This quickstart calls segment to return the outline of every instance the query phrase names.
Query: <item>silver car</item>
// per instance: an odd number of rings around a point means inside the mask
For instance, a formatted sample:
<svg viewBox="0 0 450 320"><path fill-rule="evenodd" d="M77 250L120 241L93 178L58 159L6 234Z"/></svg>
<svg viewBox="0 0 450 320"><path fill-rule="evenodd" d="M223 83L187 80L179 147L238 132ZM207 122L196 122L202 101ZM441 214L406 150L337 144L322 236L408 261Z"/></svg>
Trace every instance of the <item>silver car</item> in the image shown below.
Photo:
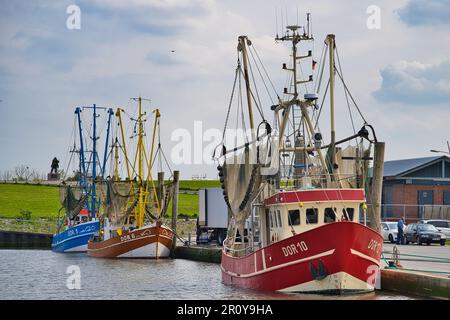
<svg viewBox="0 0 450 320"><path fill-rule="evenodd" d="M430 224L437 228L441 233L445 234L447 239L450 238L450 221L446 220L443 220L432 219L428 220L422 220L421 223Z"/></svg>
<svg viewBox="0 0 450 320"><path fill-rule="evenodd" d="M381 222L381 229L383 237L385 241L390 241L391 243L395 243L397 240L397 235L398 231L397 226L397 222Z"/></svg>

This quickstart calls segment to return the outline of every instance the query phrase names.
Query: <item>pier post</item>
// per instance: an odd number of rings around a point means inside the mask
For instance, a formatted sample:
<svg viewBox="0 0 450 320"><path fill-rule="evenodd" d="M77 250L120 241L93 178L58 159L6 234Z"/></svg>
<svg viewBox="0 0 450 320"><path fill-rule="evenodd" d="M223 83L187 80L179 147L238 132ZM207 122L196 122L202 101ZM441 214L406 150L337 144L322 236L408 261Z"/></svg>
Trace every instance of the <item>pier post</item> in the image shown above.
<svg viewBox="0 0 450 320"><path fill-rule="evenodd" d="M371 206L369 207L368 214L370 220L369 227L379 232L381 231L381 208L382 194L383 176L384 164L385 142L375 142L374 157L373 174L371 188Z"/></svg>
<svg viewBox="0 0 450 320"><path fill-rule="evenodd" d="M162 208L162 204L164 201L164 192L165 194L164 185L164 172L158 172L158 198L159 204Z"/></svg>
<svg viewBox="0 0 450 320"><path fill-rule="evenodd" d="M176 239L177 241L176 232L177 232L176 227L177 222L178 206L179 183L179 171L174 171L173 176L174 190L172 206L172 230L174 231L173 240L173 248L172 253L174 253L174 250L176 246Z"/></svg>

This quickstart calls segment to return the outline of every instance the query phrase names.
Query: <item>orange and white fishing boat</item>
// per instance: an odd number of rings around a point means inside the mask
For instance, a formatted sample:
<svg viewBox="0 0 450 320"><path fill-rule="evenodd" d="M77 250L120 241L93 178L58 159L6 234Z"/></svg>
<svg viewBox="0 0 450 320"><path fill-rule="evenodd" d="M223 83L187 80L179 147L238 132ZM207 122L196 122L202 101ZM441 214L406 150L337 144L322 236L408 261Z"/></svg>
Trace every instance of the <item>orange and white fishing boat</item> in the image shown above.
<svg viewBox="0 0 450 320"><path fill-rule="evenodd" d="M118 236L110 237L106 236L103 241L90 241L88 247L88 252L89 256L103 258L165 258L169 257L172 249L173 239L174 232L166 226L157 223L152 225L147 226L122 233ZM107 236L112 230L107 226L103 230Z"/></svg>
<svg viewBox="0 0 450 320"><path fill-rule="evenodd" d="M159 133L160 114L158 109L154 110L155 116L151 149L148 155L145 149L144 137L146 136L144 128L146 114L142 109L142 97L134 99L139 102L139 114L137 118L130 117L131 121L135 122L135 135L131 138L137 138L136 151L133 162L128 158L122 120L123 109L118 109L116 113L121 134L122 142L116 137L115 142L112 147L115 157L113 178L107 179L100 187L100 197L102 201L102 229L88 243L87 251L89 256L101 258L166 258L170 256L174 241L174 231L162 222L177 185L174 181L164 182L164 172L158 172L158 185L154 180L152 174L153 165L159 156L159 168L162 168L160 161L163 154L159 140L155 153L156 137ZM128 179L123 180L119 179L119 149L123 151L125 165Z"/></svg>
<svg viewBox="0 0 450 320"><path fill-rule="evenodd" d="M282 94L278 95L252 42L245 36L240 36L238 43L238 62L233 89L227 114L232 114L230 109L237 104L238 118L235 125L243 132L249 128L251 136L225 141L226 134L216 150L214 157L218 162L218 168L225 201L229 207L230 217L227 237L223 244L221 264L222 280L225 284L260 290L290 292L327 293L335 294L373 291L380 264L383 239L380 233L365 224L369 161L373 159L370 151L385 146L377 141L374 130L361 115L362 128L356 132L352 118L353 134L336 142L335 135L335 110L334 106L335 74L339 75L348 96L354 101L343 79L342 72L335 63L336 51L335 36L331 34L326 37L315 87L307 85L312 82L316 63L313 59L309 21L307 27L291 26L275 39L280 42L287 41L292 45L291 62L283 65L283 69L289 72L291 81ZM274 120L271 126L265 118L261 97L252 70L258 70L262 79L258 83L271 84L274 92L270 110ZM330 101L330 122L325 125L331 132L329 144L325 144L319 125L321 114L327 113L322 106L328 92ZM326 87L321 85L327 60L329 80L325 80ZM301 42L310 46L302 53L298 47ZM299 74L310 68L312 75ZM257 123L254 114L262 117ZM246 99L242 98L241 92L246 92ZM258 113L253 112L253 106L257 107ZM225 130L230 120L227 116ZM238 140L246 142L239 146ZM244 118L244 110L248 111Z"/></svg>

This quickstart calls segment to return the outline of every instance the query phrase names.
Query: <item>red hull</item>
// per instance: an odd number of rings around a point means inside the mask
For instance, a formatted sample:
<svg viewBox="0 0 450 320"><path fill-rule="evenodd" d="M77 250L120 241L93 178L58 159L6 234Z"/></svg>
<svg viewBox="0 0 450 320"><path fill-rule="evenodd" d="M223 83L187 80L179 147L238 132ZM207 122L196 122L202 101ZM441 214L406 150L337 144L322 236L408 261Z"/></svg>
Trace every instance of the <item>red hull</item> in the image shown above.
<svg viewBox="0 0 450 320"><path fill-rule="evenodd" d="M233 257L222 250L222 279L225 284L235 285L252 289L271 291L306 292L328 292L341 293L347 291L370 291L374 289L376 276L378 272L383 240L382 236L373 230L363 225L352 222L337 222L327 224L272 244L249 255L242 257Z"/></svg>

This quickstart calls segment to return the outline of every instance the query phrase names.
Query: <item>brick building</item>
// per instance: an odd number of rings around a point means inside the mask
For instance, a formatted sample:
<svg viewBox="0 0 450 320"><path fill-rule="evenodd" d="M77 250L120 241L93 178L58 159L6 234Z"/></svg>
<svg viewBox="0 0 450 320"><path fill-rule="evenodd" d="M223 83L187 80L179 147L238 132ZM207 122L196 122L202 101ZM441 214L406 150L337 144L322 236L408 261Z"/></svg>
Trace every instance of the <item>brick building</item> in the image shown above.
<svg viewBox="0 0 450 320"><path fill-rule="evenodd" d="M446 156L439 156L435 157L431 157L390 161L384 162L382 205L382 218L387 220L404 216L408 222L413 222L423 218L443 218L448 219L450 215L450 158Z"/></svg>

